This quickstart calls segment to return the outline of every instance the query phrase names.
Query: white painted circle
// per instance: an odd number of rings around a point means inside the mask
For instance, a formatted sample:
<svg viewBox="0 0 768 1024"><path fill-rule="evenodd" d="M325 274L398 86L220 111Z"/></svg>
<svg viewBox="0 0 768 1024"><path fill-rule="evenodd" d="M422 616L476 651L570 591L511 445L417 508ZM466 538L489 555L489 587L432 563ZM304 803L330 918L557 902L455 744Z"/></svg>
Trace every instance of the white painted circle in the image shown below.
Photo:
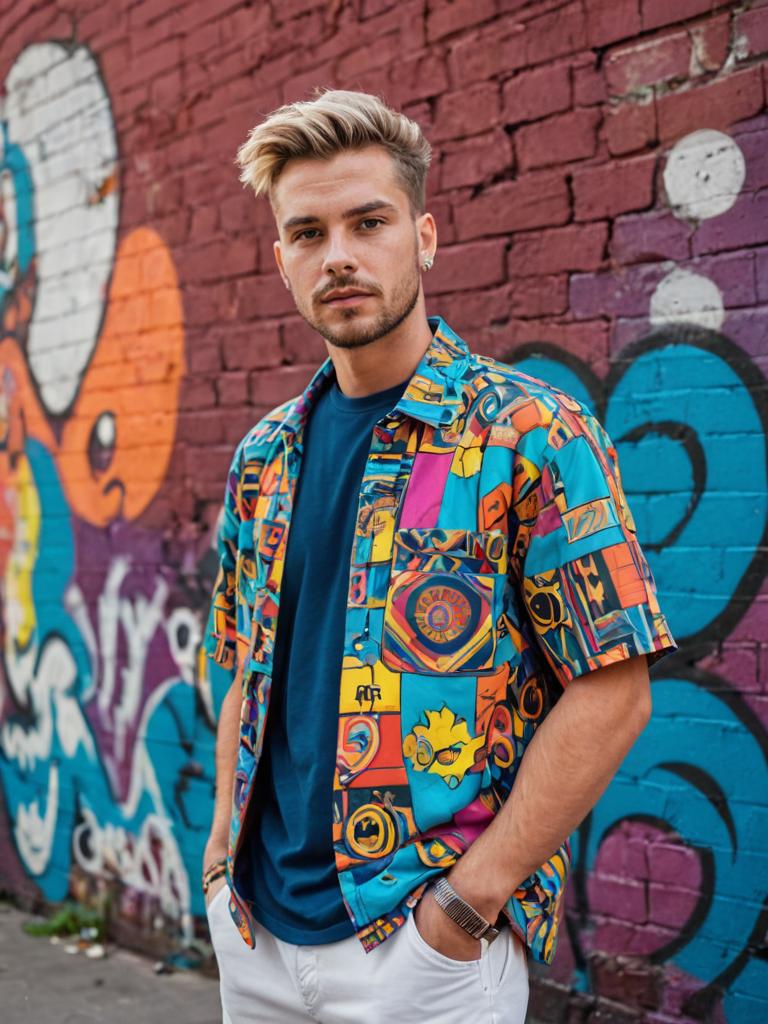
<svg viewBox="0 0 768 1024"><path fill-rule="evenodd" d="M650 310L650 317L652 324L659 326L672 323L691 323L715 330L722 325L725 314L722 295L716 284L706 277L685 270L675 269L660 282L651 297Z"/></svg>
<svg viewBox="0 0 768 1024"><path fill-rule="evenodd" d="M736 142L724 133L709 129L694 131L679 141L669 154L663 176L667 197L674 214L682 219L702 220L718 216L731 208L738 198L745 179L746 167L743 154Z"/></svg>

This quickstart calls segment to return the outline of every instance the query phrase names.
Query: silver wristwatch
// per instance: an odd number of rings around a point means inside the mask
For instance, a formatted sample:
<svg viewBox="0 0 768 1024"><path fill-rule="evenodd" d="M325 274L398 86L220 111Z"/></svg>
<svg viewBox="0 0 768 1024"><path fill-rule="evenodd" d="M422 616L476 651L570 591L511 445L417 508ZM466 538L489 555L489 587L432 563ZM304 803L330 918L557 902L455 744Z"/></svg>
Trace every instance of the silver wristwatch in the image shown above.
<svg viewBox="0 0 768 1024"><path fill-rule="evenodd" d="M494 940L499 934L499 929L490 923L470 906L453 888L444 876L441 876L433 886L432 890L436 902L451 919L476 939L484 938L489 942Z"/></svg>

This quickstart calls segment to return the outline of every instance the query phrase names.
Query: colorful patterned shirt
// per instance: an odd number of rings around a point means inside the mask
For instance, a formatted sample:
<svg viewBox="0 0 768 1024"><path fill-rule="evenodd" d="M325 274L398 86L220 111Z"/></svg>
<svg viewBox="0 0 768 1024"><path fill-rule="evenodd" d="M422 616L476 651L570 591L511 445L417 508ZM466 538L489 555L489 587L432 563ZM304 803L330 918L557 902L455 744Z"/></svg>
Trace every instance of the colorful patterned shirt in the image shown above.
<svg viewBox="0 0 768 1024"><path fill-rule="evenodd" d="M340 670L336 770L329 805L338 881L350 919L366 951L372 949L402 925L431 880L454 864L505 803L532 734L572 678L642 653L654 659L674 646L624 497L614 446L591 412L561 391L489 358L473 354L443 320L429 319L434 337L396 407L376 424L361 484L350 567L343 658ZM301 466L303 430L315 400L335 372L328 358L301 395L281 405L255 426L237 447L227 482L219 539L220 568L214 592L205 649L223 666L244 665L242 711L227 865L231 913L245 941L254 946L254 921L237 887L235 872L268 717L281 582L293 497ZM551 962L569 862L567 841L510 898L504 909L511 925L539 961Z"/></svg>

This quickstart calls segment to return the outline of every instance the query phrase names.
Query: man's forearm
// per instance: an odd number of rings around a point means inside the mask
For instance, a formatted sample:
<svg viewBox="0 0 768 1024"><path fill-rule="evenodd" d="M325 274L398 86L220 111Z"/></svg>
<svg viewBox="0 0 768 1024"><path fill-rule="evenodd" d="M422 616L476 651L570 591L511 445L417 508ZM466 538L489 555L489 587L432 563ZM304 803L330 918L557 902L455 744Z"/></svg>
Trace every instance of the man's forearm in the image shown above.
<svg viewBox="0 0 768 1024"><path fill-rule="evenodd" d="M231 810L231 804L239 738L240 714L242 696L241 689L242 671L238 669L236 676L222 703L217 728L215 756L216 779L214 813L205 855L206 861L225 855L227 850Z"/></svg>
<svg viewBox="0 0 768 1024"><path fill-rule="evenodd" d="M548 860L597 802L650 716L650 698L645 657L637 657L573 680L539 728L527 748L508 799L484 833L474 842L448 875L457 892L491 921L521 882Z"/></svg>

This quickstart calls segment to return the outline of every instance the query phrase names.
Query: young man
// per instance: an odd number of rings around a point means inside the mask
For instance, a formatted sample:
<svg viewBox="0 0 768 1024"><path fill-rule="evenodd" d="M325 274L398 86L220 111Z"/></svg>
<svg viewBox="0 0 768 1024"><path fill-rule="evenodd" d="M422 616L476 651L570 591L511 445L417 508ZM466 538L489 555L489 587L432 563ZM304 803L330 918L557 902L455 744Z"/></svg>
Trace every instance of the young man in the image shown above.
<svg viewBox="0 0 768 1024"><path fill-rule="evenodd" d="M366 94L335 91L279 109L254 129L238 155L244 181L270 200L277 224L276 262L300 314L326 341L329 356L302 395L283 404L254 427L236 449L227 485L219 542L221 564L206 644L214 659L237 671L218 724L216 809L204 865L210 927L220 969L224 1019L233 1023L321 1021L523 1022L528 994L525 948L538 960L550 962L569 863L567 837L595 804L650 715L647 662L673 646L624 497L612 443L588 410L554 388L471 351L443 320L427 318L421 278L435 260L438 231L424 204L430 149L417 125Z"/></svg>

